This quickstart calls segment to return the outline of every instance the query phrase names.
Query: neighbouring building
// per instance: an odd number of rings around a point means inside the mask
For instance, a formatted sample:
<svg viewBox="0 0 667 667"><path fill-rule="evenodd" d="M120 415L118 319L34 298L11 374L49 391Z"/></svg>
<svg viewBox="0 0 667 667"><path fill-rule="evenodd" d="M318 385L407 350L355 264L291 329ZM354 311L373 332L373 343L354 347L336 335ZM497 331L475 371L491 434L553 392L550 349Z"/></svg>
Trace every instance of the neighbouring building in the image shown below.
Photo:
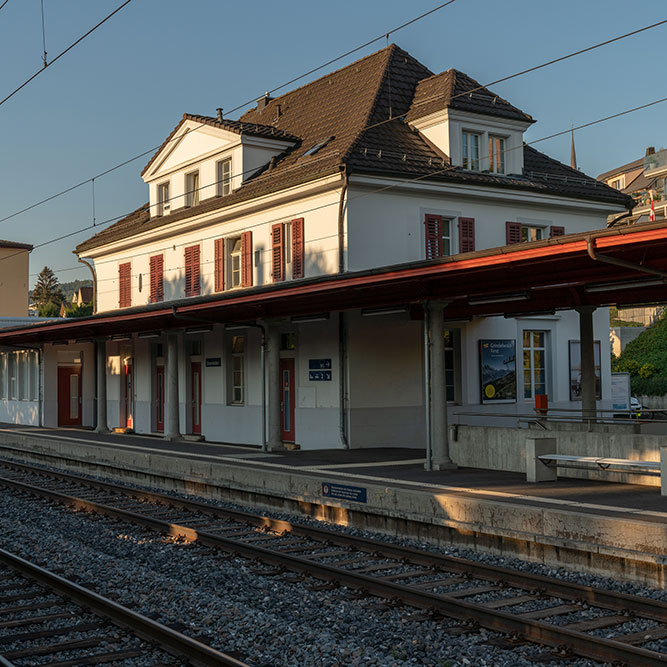
<svg viewBox="0 0 667 667"><path fill-rule="evenodd" d="M28 315L29 292L29 255L33 247L29 244L0 240L0 317L24 317Z"/></svg>
<svg viewBox="0 0 667 667"><path fill-rule="evenodd" d="M629 196L551 158L524 143L524 132L535 122L532 117L457 69L436 74L393 45L275 99L265 96L238 120L186 113L142 171L150 201L76 247L76 254L96 267L97 315L74 324L42 329L44 344L44 424L97 425L175 437L182 433L211 440L278 447L289 442L307 448L396 446L419 447L440 434L434 415L448 402L451 421L515 426L517 414L532 413L536 395L547 395L552 406L581 408L580 317L589 317L593 330L599 406L610 405L609 310L593 309L591 295L562 268L548 290L539 283L561 253L606 227L607 217L621 215L632 202ZM517 282L512 258L525 262L525 272ZM604 270L587 256L580 260ZM55 345L58 335L69 345Z"/></svg>

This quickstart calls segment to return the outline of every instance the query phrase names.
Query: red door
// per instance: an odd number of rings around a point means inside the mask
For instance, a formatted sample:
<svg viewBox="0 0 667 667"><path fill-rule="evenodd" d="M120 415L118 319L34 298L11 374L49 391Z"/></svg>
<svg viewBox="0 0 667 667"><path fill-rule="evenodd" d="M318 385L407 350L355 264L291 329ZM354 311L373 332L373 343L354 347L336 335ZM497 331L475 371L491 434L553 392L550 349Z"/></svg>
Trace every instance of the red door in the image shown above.
<svg viewBox="0 0 667 667"><path fill-rule="evenodd" d="M124 369L124 400L125 428L129 429L133 429L133 379L132 364L125 364Z"/></svg>
<svg viewBox="0 0 667 667"><path fill-rule="evenodd" d="M81 376L81 366L73 366L71 367L58 367L58 426L79 426L82 424L81 415L82 399Z"/></svg>
<svg viewBox="0 0 667 667"><path fill-rule="evenodd" d="M294 359L280 359L280 366L281 388L281 412L282 440L285 442L295 442L295 432L294 417L295 413L294 402Z"/></svg>
<svg viewBox="0 0 667 667"><path fill-rule="evenodd" d="M165 377L164 366L156 366L156 382L155 386L156 406L156 432L164 432L164 407L165 401L164 397L165 383Z"/></svg>
<svg viewBox="0 0 667 667"><path fill-rule="evenodd" d="M191 362L191 393L192 415L192 434L201 434L201 362Z"/></svg>

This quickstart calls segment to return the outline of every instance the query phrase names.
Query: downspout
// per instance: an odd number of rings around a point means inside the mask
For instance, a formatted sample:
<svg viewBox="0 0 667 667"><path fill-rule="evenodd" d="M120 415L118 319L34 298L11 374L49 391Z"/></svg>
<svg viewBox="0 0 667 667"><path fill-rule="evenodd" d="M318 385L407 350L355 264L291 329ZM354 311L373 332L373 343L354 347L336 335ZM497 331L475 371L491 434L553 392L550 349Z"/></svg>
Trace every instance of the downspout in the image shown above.
<svg viewBox="0 0 667 667"><path fill-rule="evenodd" d="M95 269L93 265L84 259L77 256L79 262L87 266L90 270L92 274L93 280L93 314L97 314L97 278Z"/></svg>
<svg viewBox="0 0 667 667"><path fill-rule="evenodd" d="M348 360L346 314L340 310L338 320L339 326L339 430L341 443L344 449L349 449L347 417L348 397L347 384L348 380L347 373ZM338 238L339 252L338 270L339 274L345 273L345 203L349 181L349 176L346 169L343 173L343 183L339 202L338 217Z"/></svg>
<svg viewBox="0 0 667 667"><path fill-rule="evenodd" d="M667 281L667 272L656 269L606 255L597 253L595 247L595 237L587 237L587 248L589 257L593 260L648 274L658 276Z"/></svg>
<svg viewBox="0 0 667 667"><path fill-rule="evenodd" d="M261 441L262 451L267 451L267 439L266 398L266 343L267 339L265 326L262 324L247 322L237 322L238 325L260 329L261 333L260 360L261 373L262 419L262 434ZM193 316L184 316L179 314L176 309L176 306L172 306L172 314L175 319L179 319L204 323L207 324L221 324L221 322Z"/></svg>

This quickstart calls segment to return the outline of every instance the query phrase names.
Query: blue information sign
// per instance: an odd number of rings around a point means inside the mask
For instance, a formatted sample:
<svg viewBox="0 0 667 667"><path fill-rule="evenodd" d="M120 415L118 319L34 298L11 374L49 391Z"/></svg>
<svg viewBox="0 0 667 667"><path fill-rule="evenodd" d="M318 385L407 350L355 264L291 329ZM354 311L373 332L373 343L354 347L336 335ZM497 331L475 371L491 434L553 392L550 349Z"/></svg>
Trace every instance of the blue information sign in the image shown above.
<svg viewBox="0 0 667 667"><path fill-rule="evenodd" d="M309 359L309 369L312 370L331 369L332 367L331 358L327 359Z"/></svg>
<svg viewBox="0 0 667 667"><path fill-rule="evenodd" d="M360 487L337 484L336 483L322 482L322 495L326 497L353 501L363 503L367 503L367 489L364 487Z"/></svg>
<svg viewBox="0 0 667 667"><path fill-rule="evenodd" d="M312 369L309 373L309 381L332 381L332 374L331 370L318 370L314 371Z"/></svg>
<svg viewBox="0 0 667 667"><path fill-rule="evenodd" d="M222 358L219 357L215 358L206 358L205 362L205 366L208 367L220 367L221 365L221 359Z"/></svg>

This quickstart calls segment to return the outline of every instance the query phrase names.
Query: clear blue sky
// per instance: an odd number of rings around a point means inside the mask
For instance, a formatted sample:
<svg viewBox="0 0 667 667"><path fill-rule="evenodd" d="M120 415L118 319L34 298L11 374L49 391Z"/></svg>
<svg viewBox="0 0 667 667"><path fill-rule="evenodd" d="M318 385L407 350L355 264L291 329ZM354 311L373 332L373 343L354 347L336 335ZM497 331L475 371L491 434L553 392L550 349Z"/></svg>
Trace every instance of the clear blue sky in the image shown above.
<svg viewBox="0 0 667 667"><path fill-rule="evenodd" d="M215 115L216 106L230 109L440 4L435 0L338 0L334 2L303 0L246 3L222 1L135 0L0 108L0 218L160 144L185 112ZM437 73L453 66L484 83L667 17L667 5L662 0L502 0L460 0L389 38ZM667 40L667 27L660 28L494 87L495 91L538 120L526 135L529 141L666 95L662 46ZM592 176L641 156L648 145L665 145L667 103L577 133L576 142L579 167ZM0 13L0 100L42 65L40 0L10 0ZM37 244L83 227L93 221L90 184L0 225L0 238ZM122 0L44 0L47 52L53 57L120 4ZM96 182L96 215L98 222L130 211L147 201L147 189L139 175L148 158L142 158ZM90 277L86 269L59 271L77 264L72 247L92 234L88 231L32 252L31 273L35 274L46 264L57 270L61 281ZM536 148L569 163L570 140L568 136L538 144ZM334 69L385 46L385 39L329 69Z"/></svg>

